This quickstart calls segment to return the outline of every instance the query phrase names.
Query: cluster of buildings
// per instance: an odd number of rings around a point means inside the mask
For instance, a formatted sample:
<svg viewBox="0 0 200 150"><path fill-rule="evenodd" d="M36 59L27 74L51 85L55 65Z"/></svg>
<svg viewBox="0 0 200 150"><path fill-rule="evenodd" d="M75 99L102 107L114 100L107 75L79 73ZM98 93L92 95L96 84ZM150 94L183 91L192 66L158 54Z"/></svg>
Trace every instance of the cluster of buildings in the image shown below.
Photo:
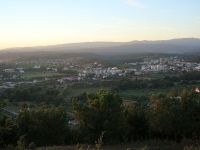
<svg viewBox="0 0 200 150"><path fill-rule="evenodd" d="M4 69L3 72L8 73L12 73L17 72L22 73L26 72L24 70L24 68L15 68L17 69L7 68L9 69Z"/></svg>
<svg viewBox="0 0 200 150"><path fill-rule="evenodd" d="M188 62L184 60L177 57L165 57L163 58L156 58L158 59L146 58L140 62L134 62L130 63L120 64L116 66L112 66L107 64L103 64L98 62L74 62L76 61L70 62L65 62L61 64L55 63L52 62L41 67L39 64L33 65L28 68L18 67L14 68L5 68L2 70L2 75L0 75L0 81L5 82L13 81L20 82L25 81L21 77L23 73L31 71L42 72L44 78L44 72L57 72L63 74L62 78L57 76L50 78L60 83L81 81L88 80L98 80L111 78L116 77L122 77L134 75L139 76L143 74L155 73L164 72L177 72L188 71L186 72L193 71L200 71L200 63L192 62ZM37 79L31 79L32 83L37 83L32 81ZM10 83L8 87L13 87ZM44 81L48 80L45 77ZM8 86L7 84L3 86Z"/></svg>
<svg viewBox="0 0 200 150"><path fill-rule="evenodd" d="M126 71L123 70L116 67L112 67L111 69L111 67L105 68L100 67L98 68L93 68L87 69L80 71L78 75L79 79L79 80L83 80L89 78L91 78L95 80L96 79L102 78L103 79L114 76L124 76L126 75Z"/></svg>
<svg viewBox="0 0 200 150"><path fill-rule="evenodd" d="M174 71L178 72L187 71L187 72L192 71L200 71L200 63L191 62L187 62L182 59L180 59L177 57L164 57L166 58L152 59L145 59L144 62L136 63L138 64L132 63L129 64L132 65L139 65L141 66L140 69L139 69L136 71L142 73L140 74L151 73L168 72Z"/></svg>
<svg viewBox="0 0 200 150"><path fill-rule="evenodd" d="M64 77L60 79L56 80L60 83L64 83L66 81L77 81L90 80L94 80L105 79L111 77L122 76L126 76L126 75L128 71L123 69L120 69L116 67L104 67L103 65L96 62L94 63L90 63L81 65L77 68L75 65L73 68L76 70L77 74L71 75L73 76ZM62 69L66 71L71 69L73 67L64 67L64 68Z"/></svg>
<svg viewBox="0 0 200 150"><path fill-rule="evenodd" d="M139 76L139 75L152 73L169 72L177 72L188 71L186 72L193 71L200 71L200 63L191 62L187 62L184 60L177 57L165 57L163 58L153 59L147 58L143 60L145 61L139 62L126 63L126 65L119 66L121 67L115 66L107 66L107 67L97 62L79 65L79 68L75 67L74 69L76 69L78 73L77 75L65 78L64 78L57 80L61 83L62 83L67 80L68 81L74 81L89 80L87 79L93 80L97 80L110 78L115 77L123 77L131 75ZM66 67L62 69L70 69L73 67Z"/></svg>

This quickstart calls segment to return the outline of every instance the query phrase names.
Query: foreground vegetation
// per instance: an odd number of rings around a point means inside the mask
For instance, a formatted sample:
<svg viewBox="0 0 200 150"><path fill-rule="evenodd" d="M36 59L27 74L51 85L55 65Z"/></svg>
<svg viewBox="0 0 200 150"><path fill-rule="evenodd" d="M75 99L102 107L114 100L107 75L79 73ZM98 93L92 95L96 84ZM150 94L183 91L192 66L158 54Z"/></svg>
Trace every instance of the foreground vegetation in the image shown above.
<svg viewBox="0 0 200 150"><path fill-rule="evenodd" d="M186 146L188 145L184 142L185 143L177 143L166 141L153 140L149 140L149 141L136 142L132 143L121 144L117 145L103 146L99 149L103 150L199 150L200 148L199 146ZM94 150L98 149L94 146L82 145L76 145L74 146L61 146L43 147L37 149L40 150L45 150L43 149L50 150L86 150Z"/></svg>
<svg viewBox="0 0 200 150"><path fill-rule="evenodd" d="M25 147L29 147L59 145L67 145L65 144L75 145L78 143L82 143L86 145L96 144L98 146L123 143L135 143L137 141L147 141L153 139L164 141L174 141L171 143L184 143L177 146L183 146L198 145L200 138L200 94L192 90L183 90L180 94L173 91L169 93L152 96L147 104L131 103L125 105L116 91L99 91L95 94L84 94L73 99L73 114L77 124L69 125L68 122L69 118L64 107L58 107L47 105L41 105L30 109L26 104L22 106L16 119L13 119L1 113L0 124L0 146L3 147L10 145L16 146L17 149L24 149ZM142 146L146 149L151 148L151 145L146 144ZM185 142L186 138L189 143ZM0 105L3 107L4 103Z"/></svg>
<svg viewBox="0 0 200 150"><path fill-rule="evenodd" d="M168 149L172 150L175 149L194 150L199 149L200 137L200 94L194 89L199 86L200 76L200 72L177 72L173 73L163 73L137 76L115 77L109 79L94 81L67 82L64 84L58 84L56 80L46 80L43 82L35 84L22 84L10 89L1 90L0 97L0 107L19 114L16 115L10 114L0 111L0 147L4 149L8 148L22 150L26 148L32 149L39 147L38 149L121 149ZM65 74L36 72L34 73L24 73L22 77L31 79L49 77L63 76Z"/></svg>

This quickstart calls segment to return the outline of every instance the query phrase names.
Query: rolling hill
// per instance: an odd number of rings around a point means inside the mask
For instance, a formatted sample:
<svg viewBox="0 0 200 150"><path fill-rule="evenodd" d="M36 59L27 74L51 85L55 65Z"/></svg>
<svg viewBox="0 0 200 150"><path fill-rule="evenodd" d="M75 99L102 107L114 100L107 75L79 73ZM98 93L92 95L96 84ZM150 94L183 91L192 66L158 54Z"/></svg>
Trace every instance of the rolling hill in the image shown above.
<svg viewBox="0 0 200 150"><path fill-rule="evenodd" d="M46 51L53 52L59 52L80 53L94 53L101 54L112 53L110 54L119 53L124 53L122 54L129 53L146 53L144 52L151 53L187 53L200 52L200 39L192 38L185 38L181 39L164 40L156 41L142 41L120 42L94 42L76 43L57 45L44 46L30 47L23 47L4 49L0 51L0 55L2 54L15 52L48 52Z"/></svg>

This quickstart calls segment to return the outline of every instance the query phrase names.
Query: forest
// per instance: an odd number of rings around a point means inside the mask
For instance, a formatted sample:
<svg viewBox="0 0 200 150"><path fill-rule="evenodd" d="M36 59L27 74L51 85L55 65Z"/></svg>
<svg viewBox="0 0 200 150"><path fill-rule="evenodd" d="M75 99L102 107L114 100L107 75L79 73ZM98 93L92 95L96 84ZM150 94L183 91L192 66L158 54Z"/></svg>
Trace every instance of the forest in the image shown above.
<svg viewBox="0 0 200 150"><path fill-rule="evenodd" d="M145 106L135 102L124 105L122 99L116 91L101 90L94 94L84 94L81 96L73 98L73 102L72 110L77 123L72 125L68 124L70 117L66 112L65 107L42 104L36 107L33 106L31 109L25 104L21 106L19 113L16 117L10 117L1 113L0 120L0 146L5 148L10 145L19 149L43 146L62 145L73 145L79 143L91 145L95 143L100 137L104 144L115 144L154 139L165 140L169 141L180 142L186 139L193 141L193 144L198 144L200 137L200 94L193 89L189 90L185 89L179 93L172 91L168 93L149 97L149 101ZM2 108L7 103L5 102L0 104Z"/></svg>

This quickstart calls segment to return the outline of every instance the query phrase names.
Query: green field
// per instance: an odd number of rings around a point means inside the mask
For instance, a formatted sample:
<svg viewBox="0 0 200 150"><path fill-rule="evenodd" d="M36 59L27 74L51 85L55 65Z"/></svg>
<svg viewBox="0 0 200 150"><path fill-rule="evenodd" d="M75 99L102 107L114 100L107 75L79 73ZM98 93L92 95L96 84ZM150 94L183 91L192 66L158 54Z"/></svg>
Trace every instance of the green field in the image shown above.
<svg viewBox="0 0 200 150"><path fill-rule="evenodd" d="M160 93L164 93L170 91L170 89L168 88L164 89L140 89L126 90L120 91L119 94L123 99L128 100L133 100L134 97L138 97L147 96L147 97L152 95L153 94Z"/></svg>
<svg viewBox="0 0 200 150"><path fill-rule="evenodd" d="M89 88L71 88L67 89L67 95L68 97L72 97L77 96L85 92L88 93L95 93L100 90L107 90L110 88L105 87L91 88L93 87Z"/></svg>
<svg viewBox="0 0 200 150"><path fill-rule="evenodd" d="M45 72L47 73L41 72L27 72L23 74L22 77L23 78L27 79L40 78L49 77L53 77L64 76L65 74L53 72Z"/></svg>

